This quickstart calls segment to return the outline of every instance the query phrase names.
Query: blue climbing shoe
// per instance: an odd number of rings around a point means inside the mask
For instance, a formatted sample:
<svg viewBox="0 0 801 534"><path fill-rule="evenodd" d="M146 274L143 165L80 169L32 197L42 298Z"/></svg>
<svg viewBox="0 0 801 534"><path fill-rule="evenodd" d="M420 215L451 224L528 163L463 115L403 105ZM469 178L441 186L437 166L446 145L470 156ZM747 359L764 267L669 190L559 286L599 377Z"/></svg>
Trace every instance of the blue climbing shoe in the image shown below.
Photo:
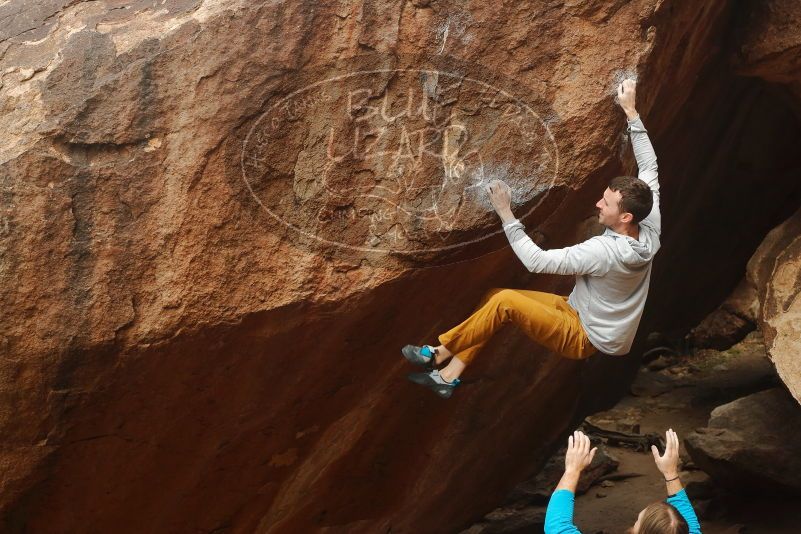
<svg viewBox="0 0 801 534"><path fill-rule="evenodd" d="M430 372L412 373L406 376L412 382L427 387L443 398L450 398L455 388L461 383L459 379L455 379L451 382L447 382L440 376L439 371L435 369Z"/></svg>
<svg viewBox="0 0 801 534"><path fill-rule="evenodd" d="M407 345L402 348L402 353L405 358L412 363L418 365L425 367L429 371L434 369L435 356L434 347L427 345L423 345L422 347L411 345Z"/></svg>

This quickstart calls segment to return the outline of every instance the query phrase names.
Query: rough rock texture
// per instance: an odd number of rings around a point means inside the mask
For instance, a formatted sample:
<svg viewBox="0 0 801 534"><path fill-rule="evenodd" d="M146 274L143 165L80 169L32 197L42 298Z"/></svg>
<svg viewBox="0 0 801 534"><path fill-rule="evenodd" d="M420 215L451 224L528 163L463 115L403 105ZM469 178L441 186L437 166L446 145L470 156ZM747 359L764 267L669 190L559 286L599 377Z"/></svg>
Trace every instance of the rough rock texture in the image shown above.
<svg viewBox="0 0 801 534"><path fill-rule="evenodd" d="M794 102L796 111L801 111L801 52L798 48L801 44L801 34L798 29L801 24L801 6L794 0L772 0L768 1L748 0L738 12L740 34L734 64L739 74L755 76L786 86L795 96Z"/></svg>
<svg viewBox="0 0 801 534"><path fill-rule="evenodd" d="M744 338L746 334L755 328L759 304L756 289L744 278L730 296L698 325L692 329L688 335L688 340L693 348L710 348L720 350L725 350Z"/></svg>
<svg viewBox="0 0 801 534"><path fill-rule="evenodd" d="M801 301L798 297L801 289L801 209L771 232L748 263L748 279L758 291L760 306L760 321L770 357L776 366L779 375L798 402L801 403L801 364L797 355L801 349L801 328L799 322L801 315ZM759 77L780 84L789 90L793 98L784 97L797 116L801 116L801 33L798 29L801 24L801 4L792 0L775 0L768 2L751 2L749 8L743 11L740 22L743 32L739 52L736 56L735 65L740 74Z"/></svg>
<svg viewBox="0 0 801 534"><path fill-rule="evenodd" d="M713 410L707 427L687 436L685 443L696 465L718 481L742 493L771 493L783 496L789 491L801 495L801 411L784 388L774 388L738 399Z"/></svg>
<svg viewBox="0 0 801 534"><path fill-rule="evenodd" d="M768 353L779 375L795 398L801 403L801 361L798 356L801 349L801 252L801 208L793 216L769 233L748 263L748 280L758 290L760 304L759 315Z"/></svg>
<svg viewBox="0 0 801 534"><path fill-rule="evenodd" d="M362 197L383 176L412 178L421 191L435 190L444 175L462 181L477 160L450 158L469 129L489 170L537 179L517 193L515 210L550 248L573 243L592 232L593 205L611 176L633 170L621 114L611 98L614 82L627 69L641 76L639 106L659 152L663 187L664 246L654 270L651 310L641 324L691 325L720 303L763 234L785 216L800 186L788 170L799 135L797 121L757 78L741 79L728 72L721 47L731 22L730 3L662 1L520 2L499 6L478 2L246 2L242 1L74 2L12 0L0 5L0 194L0 378L0 470L0 521L7 532L306 532L316 529L352 532L418 532L420 523L445 533L482 516L517 482L534 473L586 408L625 388L637 361L597 358L585 365L548 355L510 329L485 351L458 397L446 404L405 383L398 349L407 342L426 342L464 317L484 290L495 285L568 292L571 280L528 275L505 245L494 214L462 195L445 212L466 208L451 228L423 216L399 250L381 254L369 250L395 234L395 219L353 219L375 214ZM472 111L435 143L444 169L411 176L390 156L378 157L372 167L324 151L328 124L361 143L380 136L354 127L362 115L328 117L324 100L296 99L271 132L261 118L305 82L344 73L337 60L362 54L373 67L473 69L530 103L541 121L515 135L503 107L465 82L453 95L430 73L417 78L415 89ZM362 248L322 245L268 213L265 204L320 236L349 239ZM415 77L372 77L373 104ZM714 210L704 233L725 235L712 242L688 237ZM441 247L494 233L494 238L452 252ZM745 207L751 209L740 236L727 233ZM346 98L341 86L330 84L325 98ZM412 250L421 242L429 264L421 266ZM526 132L538 135L541 142L526 152ZM332 197L318 206L321 182ZM407 147L399 127L390 143ZM404 208L428 198L403 198ZM708 194L728 186L725 199ZM346 196L351 182L362 196Z"/></svg>

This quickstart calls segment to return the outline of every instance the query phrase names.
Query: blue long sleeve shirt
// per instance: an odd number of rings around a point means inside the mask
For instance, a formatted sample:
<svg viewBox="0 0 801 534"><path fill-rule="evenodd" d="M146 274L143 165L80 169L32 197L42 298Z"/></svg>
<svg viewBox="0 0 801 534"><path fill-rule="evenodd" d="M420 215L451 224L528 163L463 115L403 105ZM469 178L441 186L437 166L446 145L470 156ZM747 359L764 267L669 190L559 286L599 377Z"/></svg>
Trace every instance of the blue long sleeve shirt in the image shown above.
<svg viewBox="0 0 801 534"><path fill-rule="evenodd" d="M547 508L544 529L545 534L581 534L577 527L573 524L574 494L570 490L561 489L554 492L551 497ZM701 534L700 524L684 489L669 497L665 501L675 507L688 524L690 534Z"/></svg>

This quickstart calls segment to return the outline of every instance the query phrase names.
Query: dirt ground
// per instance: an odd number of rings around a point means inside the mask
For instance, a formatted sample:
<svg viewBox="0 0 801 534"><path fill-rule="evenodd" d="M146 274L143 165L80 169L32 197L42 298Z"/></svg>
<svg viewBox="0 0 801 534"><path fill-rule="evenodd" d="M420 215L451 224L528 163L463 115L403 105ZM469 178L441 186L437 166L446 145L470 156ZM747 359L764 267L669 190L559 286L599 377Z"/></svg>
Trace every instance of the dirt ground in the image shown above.
<svg viewBox="0 0 801 534"><path fill-rule="evenodd" d="M759 332L752 332L746 339L726 351L703 350L691 355L676 355L663 357L642 368L631 388L631 393L610 410L589 416L585 422L612 433L622 432L630 436L662 435L669 428L675 430L681 440L697 428L706 426L711 412L714 408L745 395L773 387L779 383L772 365L766 357ZM605 534L622 533L635 522L639 512L649 503L666 498L664 481L654 464L652 452L602 437L604 450L620 463L614 471L600 478L584 493L576 497L574 523L585 534ZM720 486L694 466L682 443L680 473L705 534L796 534L801 532L799 524L799 498L740 498ZM497 509L467 531L471 534L542 532L545 504L522 506L518 503ZM551 492L555 482L551 480L543 485ZM592 428L585 425L585 430L592 436Z"/></svg>

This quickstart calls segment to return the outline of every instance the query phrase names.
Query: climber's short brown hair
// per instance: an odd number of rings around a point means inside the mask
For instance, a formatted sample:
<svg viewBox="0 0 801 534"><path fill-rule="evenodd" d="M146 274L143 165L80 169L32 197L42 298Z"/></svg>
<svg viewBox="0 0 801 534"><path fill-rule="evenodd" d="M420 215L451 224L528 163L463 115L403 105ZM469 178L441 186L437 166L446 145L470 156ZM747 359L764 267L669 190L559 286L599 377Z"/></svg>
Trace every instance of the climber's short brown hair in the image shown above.
<svg viewBox="0 0 801 534"><path fill-rule="evenodd" d="M689 527L686 521L676 508L664 501L660 501L651 504L645 508L641 517L639 529L637 534L689 534Z"/></svg>
<svg viewBox="0 0 801 534"><path fill-rule="evenodd" d="M653 205L653 200L652 191L646 183L636 177L630 176L619 176L612 179L609 184L608 188L613 191L621 193L621 199L619 205L619 209L620 213L631 213L633 216L632 224L636 224L648 216L652 209Z"/></svg>

